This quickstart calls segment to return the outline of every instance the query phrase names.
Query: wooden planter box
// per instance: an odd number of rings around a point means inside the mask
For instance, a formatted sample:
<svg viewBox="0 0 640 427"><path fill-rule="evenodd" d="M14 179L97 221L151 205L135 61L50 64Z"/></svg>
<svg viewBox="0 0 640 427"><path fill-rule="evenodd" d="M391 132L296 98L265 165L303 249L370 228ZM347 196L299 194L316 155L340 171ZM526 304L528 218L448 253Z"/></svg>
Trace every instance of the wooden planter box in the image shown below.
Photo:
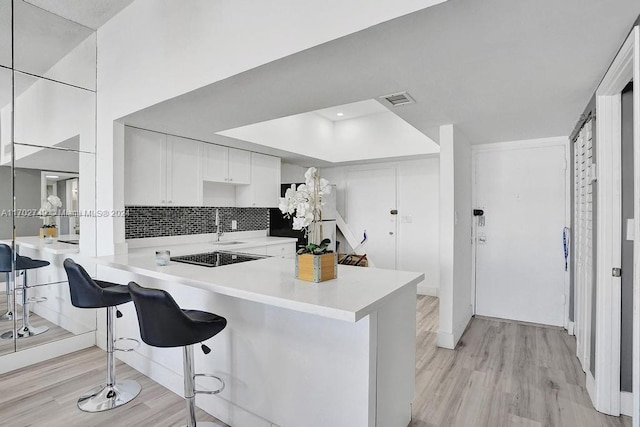
<svg viewBox="0 0 640 427"><path fill-rule="evenodd" d="M296 260L296 277L301 280L313 282L320 282L337 278L337 253L329 253L321 255L305 254L297 255Z"/></svg>
<svg viewBox="0 0 640 427"><path fill-rule="evenodd" d="M48 228L40 228L40 238L50 237L55 239L58 235L58 231L56 227L50 227Z"/></svg>

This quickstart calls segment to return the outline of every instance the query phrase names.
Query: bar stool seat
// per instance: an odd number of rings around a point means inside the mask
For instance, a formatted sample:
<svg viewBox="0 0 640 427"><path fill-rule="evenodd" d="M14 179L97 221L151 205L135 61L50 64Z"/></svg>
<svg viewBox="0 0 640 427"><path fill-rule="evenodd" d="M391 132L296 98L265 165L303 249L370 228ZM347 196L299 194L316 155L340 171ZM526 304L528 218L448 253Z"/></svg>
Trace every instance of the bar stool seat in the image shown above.
<svg viewBox="0 0 640 427"><path fill-rule="evenodd" d="M114 350L120 350L114 347L114 321L113 317L115 306L123 304L131 301L131 296L127 286L99 280L93 280L83 267L68 258L63 263L68 279L72 305L79 308L106 308L107 314L107 374L106 383L95 387L81 396L77 404L80 409L86 412L99 412L109 410L123 405L131 401L140 393L141 387L139 383L133 380L127 380L116 382L114 356ZM118 317L122 316L118 310ZM130 351L131 349L121 350Z"/></svg>
<svg viewBox="0 0 640 427"><path fill-rule="evenodd" d="M17 338L26 338L46 332L49 328L46 326L33 327L29 321L30 312L29 308L27 271L45 267L51 264L47 261L34 259L16 254L16 259L15 268L16 272L21 271L23 275L22 296L22 302L23 312L21 317L22 321L22 327L16 331ZM0 244L0 272L6 272L7 311L1 316L1 320L19 320L13 310L13 302L12 295L9 283L13 253L12 249L7 244ZM14 330L3 333L0 338L4 339L13 339L14 335Z"/></svg>
<svg viewBox="0 0 640 427"><path fill-rule="evenodd" d="M194 374L193 344L200 343L216 335L226 327L227 323L226 319L213 313L196 310L181 309L168 292L158 289L145 288L131 281L128 286L133 301L136 308L142 340L148 345L156 347L183 347L183 361L185 396L187 411L187 427L202 426L213 426L217 424L206 422L196 423L195 414L195 393L216 394L221 392L225 386L224 381L219 377L209 374ZM222 386L215 391L203 391L195 389L195 379L198 375L217 379ZM202 345L205 354L210 351L207 346Z"/></svg>

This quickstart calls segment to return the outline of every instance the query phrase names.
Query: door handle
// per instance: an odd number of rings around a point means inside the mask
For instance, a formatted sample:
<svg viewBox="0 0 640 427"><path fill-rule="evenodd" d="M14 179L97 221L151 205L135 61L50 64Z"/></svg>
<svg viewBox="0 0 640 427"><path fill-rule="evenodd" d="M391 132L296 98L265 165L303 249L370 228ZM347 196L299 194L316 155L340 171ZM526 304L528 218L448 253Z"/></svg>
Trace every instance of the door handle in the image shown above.
<svg viewBox="0 0 640 427"><path fill-rule="evenodd" d="M392 215L396 215L398 214L398 210L396 209L392 209L391 211L390 209L390 214Z"/></svg>

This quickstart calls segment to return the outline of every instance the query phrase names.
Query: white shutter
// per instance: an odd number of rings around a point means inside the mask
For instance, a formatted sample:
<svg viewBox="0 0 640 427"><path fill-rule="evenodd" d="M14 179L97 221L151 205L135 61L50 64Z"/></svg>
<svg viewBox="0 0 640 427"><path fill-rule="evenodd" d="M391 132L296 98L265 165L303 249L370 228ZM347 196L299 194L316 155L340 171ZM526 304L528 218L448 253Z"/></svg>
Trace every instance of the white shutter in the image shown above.
<svg viewBox="0 0 640 427"><path fill-rule="evenodd" d="M593 183L591 171L594 166L593 157L592 118L583 125L574 145L574 177L575 189L574 200L575 266L574 277L575 305L574 318L576 328L575 332L577 343L577 355L585 370L589 369L590 357L589 338L585 334L590 330L587 324L590 296L593 284L593 237L594 233L593 224Z"/></svg>

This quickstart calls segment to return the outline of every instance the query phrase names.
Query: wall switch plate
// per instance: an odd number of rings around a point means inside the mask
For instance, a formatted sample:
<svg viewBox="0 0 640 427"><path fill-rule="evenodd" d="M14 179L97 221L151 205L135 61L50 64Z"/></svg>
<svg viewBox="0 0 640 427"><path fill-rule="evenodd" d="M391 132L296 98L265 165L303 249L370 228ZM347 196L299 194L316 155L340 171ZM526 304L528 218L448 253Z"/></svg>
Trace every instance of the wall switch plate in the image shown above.
<svg viewBox="0 0 640 427"><path fill-rule="evenodd" d="M237 220L232 220L231 223L231 228L232 230L236 230L237 228Z"/></svg>

